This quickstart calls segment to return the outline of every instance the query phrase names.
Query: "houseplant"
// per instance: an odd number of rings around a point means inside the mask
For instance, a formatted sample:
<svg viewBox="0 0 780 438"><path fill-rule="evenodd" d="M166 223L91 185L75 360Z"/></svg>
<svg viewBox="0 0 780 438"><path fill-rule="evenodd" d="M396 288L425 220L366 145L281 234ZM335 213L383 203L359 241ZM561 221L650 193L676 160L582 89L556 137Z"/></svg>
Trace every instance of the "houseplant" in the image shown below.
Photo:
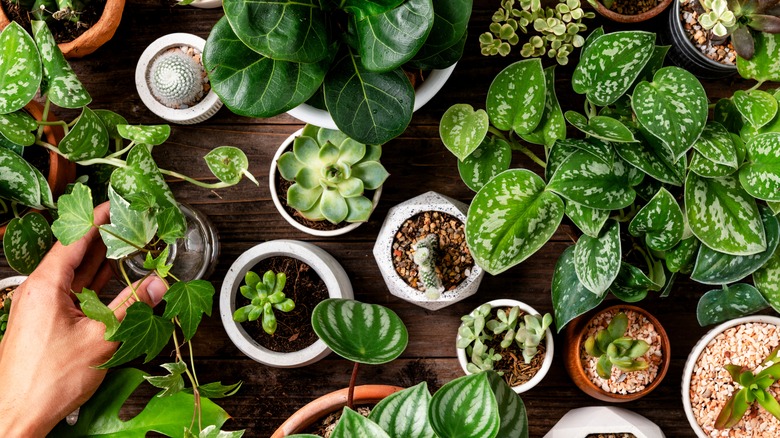
<svg viewBox="0 0 780 438"><path fill-rule="evenodd" d="M462 369L467 374L473 374L483 370L496 370L516 393L520 394L529 390L541 382L551 367L554 351L552 333L548 327L553 322L550 314L540 315L531 306L515 300L501 299L488 302L461 318L462 322L456 340L458 359Z"/></svg>
<svg viewBox="0 0 780 438"><path fill-rule="evenodd" d="M622 408L602 406L593 406L573 409L566 413L543 438L586 438L595 434L607 434L630 433L639 438L665 438L664 433L658 426L646 418L634 412Z"/></svg>
<svg viewBox="0 0 780 438"><path fill-rule="evenodd" d="M598 13L611 20L622 23L634 23L646 21L655 17L668 8L673 0L653 0L642 2L634 2L615 0L606 0L602 1L596 0L587 0Z"/></svg>
<svg viewBox="0 0 780 438"><path fill-rule="evenodd" d="M6 331L13 295L13 291L26 280L27 276L12 276L0 280L0 339L1 341Z"/></svg>
<svg viewBox="0 0 780 438"><path fill-rule="evenodd" d="M306 127L294 133L282 144L272 160L269 176L269 185L273 201L281 215L294 227L309 234L328 237L344 234L356 228L368 220L379 200L383 184L389 175L379 161L382 151L381 146L361 144L351 139L341 132L306 124Z"/></svg>
<svg viewBox="0 0 780 438"><path fill-rule="evenodd" d="M310 302L310 295L325 293L323 298L353 298L353 293L351 283L346 273L339 263L329 254L313 244L289 240L274 240L257 245L244 252L231 266L225 277L220 294L220 314L224 328L231 340L244 354L261 363L277 367L298 367L314 363L331 353L327 346L312 331L310 323L311 311L318 301ZM286 268L288 285L285 289L285 295L295 301L299 311L293 314L276 316L287 319L285 325L292 329L297 327L301 341L295 345L299 347L298 351L282 352L277 345L277 351L271 350L267 344L269 338L258 328L251 330L262 338L256 339L248 333L249 328L234 321L234 314L240 307L239 301L241 284L250 270L264 271L272 268L273 259L280 259L275 268ZM296 262L288 265L284 258ZM309 333L308 342L302 333ZM288 338L296 333L287 333ZM318 286L324 290L314 289ZM309 342L306 346L300 343ZM301 323L306 327L300 328ZM281 333L276 337L285 335Z"/></svg>
<svg viewBox="0 0 780 438"><path fill-rule="evenodd" d="M374 257L390 293L412 303L430 310L437 310L466 298L476 293L484 273L471 257L463 237L463 223L465 219L466 206L460 202L434 192L427 192L404 202L390 209L377 237L373 250ZM438 235L445 232L446 236L440 236L434 264L438 269L437 274L445 290L440 292L438 288L429 291L419 274L420 268L415 261L415 256L420 240L431 234ZM436 228L431 228L431 223L438 224Z"/></svg>
<svg viewBox="0 0 780 438"><path fill-rule="evenodd" d="M452 66L461 56L472 5L472 0L444 0L433 2L428 0L373 2L343 2L338 5L313 1L297 2L249 3L238 0L224 1L225 17L215 25L206 43L204 62L214 89L228 108L237 114L254 117L272 117L304 103L317 93L340 130L361 143L382 144L402 133L410 122L415 103L414 88L401 67L425 70L442 69ZM251 90L266 89L259 100Z"/></svg>
<svg viewBox="0 0 780 438"><path fill-rule="evenodd" d="M737 91L733 97L717 103L713 119L708 121L708 100L703 88L694 75L676 67L661 68L665 49L655 46L655 34L631 31L603 34L599 29L589 36L572 80L574 91L586 95L585 114L569 111L563 114L554 94L554 70L543 70L538 60L526 60L510 65L493 80L487 95L487 111L460 104L449 108L439 126L444 145L458 157L462 180L477 193L470 206L466 223L466 240L477 265L496 275L530 257L552 236L565 214L583 234L575 245L565 250L556 264L552 282L552 296L558 332L575 317L597 306L609 292L628 303L641 300L652 290L668 296L677 276L691 273L691 278L705 284L726 285L704 296L698 310L701 324L715 323L767 307L760 295L776 306L779 287L775 252L777 220L770 209L777 208L778 187L764 182L780 179L780 172L769 157L778 155L777 97L765 91ZM544 178L526 169L508 169L512 150L519 150L544 169ZM587 138L565 140L565 120ZM544 146L546 160L542 159L522 140ZM739 282L751 274L760 279L757 288ZM766 59L767 51L759 46L754 59ZM739 308L717 305L736 302ZM617 54L610 47L621 46Z"/></svg>

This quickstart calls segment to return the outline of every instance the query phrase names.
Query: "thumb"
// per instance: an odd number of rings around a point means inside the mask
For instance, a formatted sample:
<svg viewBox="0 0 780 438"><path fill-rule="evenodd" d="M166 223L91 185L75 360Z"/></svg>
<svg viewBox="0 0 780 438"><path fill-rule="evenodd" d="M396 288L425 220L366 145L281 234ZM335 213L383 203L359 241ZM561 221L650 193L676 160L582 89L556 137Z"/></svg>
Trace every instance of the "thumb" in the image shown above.
<svg viewBox="0 0 780 438"><path fill-rule="evenodd" d="M150 276L141 282L137 282L133 285L135 288L135 295L142 301L152 307L156 306L162 299L168 288L167 284L157 276ZM133 295L131 287L127 287L117 295L108 307L117 309L114 312L118 320L122 321L126 314L126 309L139 300Z"/></svg>

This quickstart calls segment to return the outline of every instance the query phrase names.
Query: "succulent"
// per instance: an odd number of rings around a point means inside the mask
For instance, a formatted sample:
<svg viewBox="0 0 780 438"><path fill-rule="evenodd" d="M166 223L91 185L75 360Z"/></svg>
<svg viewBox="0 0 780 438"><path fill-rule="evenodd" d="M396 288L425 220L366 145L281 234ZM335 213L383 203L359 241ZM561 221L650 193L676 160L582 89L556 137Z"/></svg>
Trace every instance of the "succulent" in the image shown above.
<svg viewBox="0 0 780 438"><path fill-rule="evenodd" d="M736 18L733 12L728 9L728 4L727 0L702 0L701 4L708 12L699 16L698 20L704 29L711 30L713 34L720 37L725 37L728 33L728 29L736 24Z"/></svg>
<svg viewBox="0 0 780 438"><path fill-rule="evenodd" d="M597 370L598 375L604 379L610 379L611 371L613 365L626 372L648 369L648 362L639 358L649 350L649 344L642 340L637 340L624 336L628 323L628 319L624 312L620 312L614 316L606 329L599 330L595 336L590 336L585 342L586 353L594 357L598 357Z"/></svg>
<svg viewBox="0 0 780 438"><path fill-rule="evenodd" d="M161 103L170 108L186 108L195 104L201 99L204 93L204 71L202 65L189 53L179 48L175 48L166 51L155 58L149 70L148 84L153 96Z"/></svg>
<svg viewBox="0 0 780 438"><path fill-rule="evenodd" d="M435 265L438 248L438 236L434 234L429 234L416 242L414 246L415 251L413 259L415 264L417 265L419 277L425 289L426 297L433 300L438 299L444 290L441 279L437 273Z"/></svg>
<svg viewBox="0 0 780 438"><path fill-rule="evenodd" d="M275 273L269 270L264 275L262 279L255 273L250 271L245 274L245 284L240 287L241 294L252 302L250 304L236 310L232 316L235 322L257 321L262 314L262 326L265 332L272 336L275 332L277 327L277 321L274 313L274 309L284 312L290 312L296 307L292 299L286 297L283 291L286 281L286 275L282 273Z"/></svg>
<svg viewBox="0 0 780 438"><path fill-rule="evenodd" d="M761 406L775 417L780 419L780 405L769 389L780 377L780 363L777 356L780 352L780 347L776 347L759 366L762 370L756 374L745 367L733 364L724 365L734 381L742 387L733 394L724 406L715 423L715 427L719 429L727 429L736 425L753 403L757 401Z"/></svg>
<svg viewBox="0 0 780 438"><path fill-rule="evenodd" d="M710 30L716 37L723 37L730 36L735 50L740 57L749 60L754 56L755 50L754 31L772 34L780 34L780 0L699 0L705 13L699 15L698 21L704 29Z"/></svg>
<svg viewBox="0 0 780 438"><path fill-rule="evenodd" d="M548 313L543 316L537 315L524 315L524 324L516 331L515 340L523 349L523 357L526 364L529 364L538 351L538 346L545 336L547 328L552 324L552 316Z"/></svg>
<svg viewBox="0 0 780 438"><path fill-rule="evenodd" d="M493 15L489 30L479 37L482 54L507 56L511 52L511 47L517 45L520 40L517 31L528 33L530 25L538 35L534 35L522 46L521 57L538 57L546 55L551 58L555 58L560 65L568 64L568 55L584 44L585 40L579 33L588 29L581 20L596 17L593 12L585 12L581 7L580 0L562 0L554 7L542 7L540 0L520 0L520 9L515 8L515 0L502 0L501 6Z"/></svg>
<svg viewBox="0 0 780 438"><path fill-rule="evenodd" d="M6 332L10 311L13 291L2 294L3 300L0 304L0 342Z"/></svg>
<svg viewBox="0 0 780 438"><path fill-rule="evenodd" d="M295 182L287 191L287 204L307 219L319 221L325 219L334 224L345 222L366 222L372 211L373 203L364 195L364 190L376 190L380 188L389 175L379 161L381 154L381 146L362 144L337 131L307 125L302 135L295 139L292 152L286 152L278 159L278 169L284 179Z"/></svg>

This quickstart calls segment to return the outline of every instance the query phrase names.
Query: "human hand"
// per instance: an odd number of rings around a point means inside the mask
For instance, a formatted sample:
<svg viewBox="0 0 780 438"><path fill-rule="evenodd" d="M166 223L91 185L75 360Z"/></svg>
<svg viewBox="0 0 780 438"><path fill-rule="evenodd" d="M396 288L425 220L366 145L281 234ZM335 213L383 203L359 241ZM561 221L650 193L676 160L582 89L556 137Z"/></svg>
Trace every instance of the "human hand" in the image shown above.
<svg viewBox="0 0 780 438"><path fill-rule="evenodd" d="M12 308L5 335L0 343L0 429L5 437L33 437L44 436L64 417L88 400L102 382L107 370L94 368L107 361L117 348L119 343L104 341L105 325L84 315L76 303L72 292L80 292L85 287L99 292L112 276L112 270L105 257L107 251L95 227L84 238L66 247L57 242L38 267L14 293ZM156 277L149 277L136 287L137 296L152 307L160 302L167 288L163 281ZM126 309L136 301L127 287L109 304L120 321L124 318ZM109 223L108 202L95 209L94 220L97 225Z"/></svg>

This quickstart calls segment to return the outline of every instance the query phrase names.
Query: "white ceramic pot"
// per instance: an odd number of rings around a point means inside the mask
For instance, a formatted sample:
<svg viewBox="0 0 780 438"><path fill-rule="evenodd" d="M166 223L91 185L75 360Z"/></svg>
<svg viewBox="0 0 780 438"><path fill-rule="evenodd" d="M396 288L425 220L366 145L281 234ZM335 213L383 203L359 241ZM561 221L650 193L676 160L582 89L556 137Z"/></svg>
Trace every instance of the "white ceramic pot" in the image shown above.
<svg viewBox="0 0 780 438"><path fill-rule="evenodd" d="M375 259L389 291L393 295L429 310L438 310L464 299L476 293L485 272L475 263L471 270L471 274L454 290L444 291L437 300L428 299L424 293L408 285L404 279L399 276L395 270L392 257L394 236L406 220L421 212L432 211L444 212L457 218L465 224L468 206L461 202L432 191L430 191L397 205L389 210L388 214L379 232L373 251Z"/></svg>
<svg viewBox="0 0 780 438"><path fill-rule="evenodd" d="M21 285L28 277L26 276L14 276L0 279L0 290L7 288ZM2 305L1 301L0 305Z"/></svg>
<svg viewBox="0 0 780 438"><path fill-rule="evenodd" d="M415 90L415 99L413 111L417 111L435 96L444 85L454 70L457 63L449 67L442 69L432 70L430 75ZM319 109L304 103L286 112L290 115L306 123L330 129L338 129L334 121L328 111Z"/></svg>
<svg viewBox="0 0 780 438"><path fill-rule="evenodd" d="M763 323L780 326L780 318L772 316L758 315L754 315L735 319L721 324L715 327L705 334L696 344L689 355L684 368L682 386L682 395L685 414L692 428L698 437L703 438L709 437L699 425L694 416L691 403L690 390L691 378L696 362L708 344L717 336L728 329L746 323Z"/></svg>
<svg viewBox="0 0 780 438"><path fill-rule="evenodd" d="M214 91L210 90L199 103L189 108L179 109L170 108L157 100L150 91L148 81L149 68L156 57L161 53L173 47L190 46L202 52L205 45L205 40L195 35L184 33L172 33L159 38L149 45L142 54L136 66L135 79L137 90L144 104L155 114L169 122L180 124L193 124L202 122L213 116L222 107L222 103Z"/></svg>
<svg viewBox="0 0 780 438"><path fill-rule="evenodd" d="M518 394L523 393L531 389L541 382L550 369L552 363L554 352L554 343L551 329L548 327L545 334L545 357L541 367L533 377L528 381L520 385L511 388ZM539 312L530 306L520 301L509 299L498 299L487 302L492 308L501 307L511 307L518 306L524 313L532 315L539 315ZM467 369L468 359L466 355L465 349L456 348L459 363L462 369L467 375L471 374ZM456 345L460 337L459 333L456 337Z"/></svg>
<svg viewBox="0 0 780 438"><path fill-rule="evenodd" d="M195 0L189 5L197 8L206 9L210 9L215 8L222 7L222 0Z"/></svg>
<svg viewBox="0 0 780 438"><path fill-rule="evenodd" d="M543 438L584 438L591 434L630 433L639 438L666 438L658 426L646 418L634 412L621 408L600 406L602 407L584 407L571 410L561 418L551 430Z"/></svg>
<svg viewBox="0 0 780 438"><path fill-rule="evenodd" d="M354 298L352 287L348 276L338 261L321 248L309 243L291 240L273 240L255 246L246 251L232 264L225 277L220 294L220 314L223 325L232 342L246 355L259 363L280 368L293 368L308 365L318 361L327 356L331 351L320 338L311 345L299 351L286 353L272 351L261 346L247 333L241 325L233 320L233 314L237 308L235 302L246 273L262 260L276 256L286 256L300 260L310 266L324 282L328 290L329 298Z"/></svg>
<svg viewBox="0 0 780 438"><path fill-rule="evenodd" d="M296 138L302 134L303 129L300 129L287 138L281 145L274 156L270 166L269 177L269 186L272 199L278 211L288 223L297 229L313 236L326 237L331 237L345 234L359 227L364 222L358 222L349 224L341 228L333 230L317 230L306 226L296 220L287 212L277 194L276 185L277 162L288 147ZM374 194L372 200L372 211L376 208L380 199L382 191L382 186L373 192Z"/></svg>

